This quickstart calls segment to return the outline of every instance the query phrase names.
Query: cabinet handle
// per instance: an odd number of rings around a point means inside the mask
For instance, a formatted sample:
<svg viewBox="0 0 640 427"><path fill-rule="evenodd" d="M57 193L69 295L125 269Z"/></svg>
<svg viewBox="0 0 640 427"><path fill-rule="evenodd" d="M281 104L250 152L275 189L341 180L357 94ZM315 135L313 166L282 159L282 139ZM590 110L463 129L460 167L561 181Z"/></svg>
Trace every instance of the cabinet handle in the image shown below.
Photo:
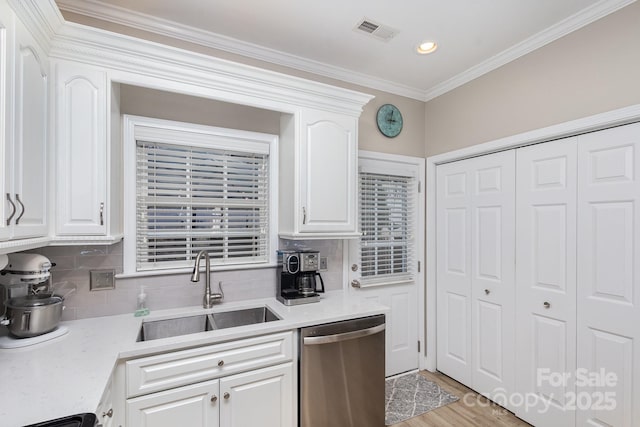
<svg viewBox="0 0 640 427"><path fill-rule="evenodd" d="M218 362L218 366L221 367L224 365L224 361L223 360L219 360Z"/></svg>
<svg viewBox="0 0 640 427"><path fill-rule="evenodd" d="M484 291L486 295L489 295L490 294L490 290L489 289L485 289Z"/></svg>
<svg viewBox="0 0 640 427"><path fill-rule="evenodd" d="M113 415L113 410L112 408L110 409L106 412L104 412L102 413L102 417L107 417L111 418Z"/></svg>
<svg viewBox="0 0 640 427"><path fill-rule="evenodd" d="M104 224L104 202L101 202L100 205L99 213L100 219L100 225L103 226Z"/></svg>
<svg viewBox="0 0 640 427"><path fill-rule="evenodd" d="M217 400L218 399L216 395L212 395L211 399L210 399L212 403L215 403Z"/></svg>
<svg viewBox="0 0 640 427"><path fill-rule="evenodd" d="M223 396L225 400L226 400L230 398L230 394L227 392L225 392Z"/></svg>
<svg viewBox="0 0 640 427"><path fill-rule="evenodd" d="M304 207L302 208L303 212L303 225L306 224L306 208Z"/></svg>
<svg viewBox="0 0 640 427"><path fill-rule="evenodd" d="M15 223L15 225L18 225L20 220L24 214L25 212L25 207L23 203L22 203L18 194L15 195L16 202L20 205L22 210L21 211L20 215L16 218Z"/></svg>
<svg viewBox="0 0 640 427"><path fill-rule="evenodd" d="M548 302L546 300L543 304L543 305L545 309L549 309L551 306L552 305Z"/></svg>
<svg viewBox="0 0 640 427"><path fill-rule="evenodd" d="M7 200L10 204L12 207L12 211L10 215L7 219L6 221L6 225L9 226L11 221L14 216L16 212L16 206L11 199L9 193L6 193Z"/></svg>
<svg viewBox="0 0 640 427"><path fill-rule="evenodd" d="M355 279L351 281L351 286L355 288L361 288L361 283L357 280Z"/></svg>

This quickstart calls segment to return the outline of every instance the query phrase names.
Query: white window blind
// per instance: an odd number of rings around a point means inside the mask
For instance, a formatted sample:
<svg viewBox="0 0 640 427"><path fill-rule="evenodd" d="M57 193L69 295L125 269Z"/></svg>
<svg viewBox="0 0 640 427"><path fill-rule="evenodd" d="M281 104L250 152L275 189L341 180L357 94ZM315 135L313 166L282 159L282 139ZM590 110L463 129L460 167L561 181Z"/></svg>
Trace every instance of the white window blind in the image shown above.
<svg viewBox="0 0 640 427"><path fill-rule="evenodd" d="M136 267L137 271L193 266L193 260L199 251L204 250L209 253L213 265L259 263L268 261L269 235L269 167L268 154L244 152L167 143L136 141Z"/></svg>
<svg viewBox="0 0 640 427"><path fill-rule="evenodd" d="M361 282L362 286L402 282L414 280L415 264L414 241L415 218L416 212L415 199L417 180L412 177L363 172L359 173L360 189L360 223L362 234L360 247L361 267Z"/></svg>

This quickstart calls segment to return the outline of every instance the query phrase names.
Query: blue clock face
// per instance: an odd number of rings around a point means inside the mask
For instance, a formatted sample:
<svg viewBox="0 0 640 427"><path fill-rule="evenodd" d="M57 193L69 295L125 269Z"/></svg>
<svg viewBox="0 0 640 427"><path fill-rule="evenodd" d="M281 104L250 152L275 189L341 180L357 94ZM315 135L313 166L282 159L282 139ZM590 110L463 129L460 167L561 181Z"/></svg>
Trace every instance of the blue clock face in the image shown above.
<svg viewBox="0 0 640 427"><path fill-rule="evenodd" d="M379 109L377 113L377 125L381 133L389 138L393 138L400 134L403 126L403 118L398 108L391 104L384 104Z"/></svg>

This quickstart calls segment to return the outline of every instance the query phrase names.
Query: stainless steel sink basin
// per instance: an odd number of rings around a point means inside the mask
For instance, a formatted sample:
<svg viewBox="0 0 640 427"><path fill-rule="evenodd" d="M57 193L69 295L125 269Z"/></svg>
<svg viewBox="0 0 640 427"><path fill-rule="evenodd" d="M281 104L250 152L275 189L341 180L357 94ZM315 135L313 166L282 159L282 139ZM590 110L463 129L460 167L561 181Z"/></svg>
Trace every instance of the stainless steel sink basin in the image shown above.
<svg viewBox="0 0 640 427"><path fill-rule="evenodd" d="M214 313L203 315L173 318L162 320L143 322L138 337L137 341L146 341L215 330L280 320L280 318L269 309L263 306L254 308Z"/></svg>
<svg viewBox="0 0 640 427"><path fill-rule="evenodd" d="M225 312L213 313L210 315L214 329L221 329L233 327L280 320L281 319L266 307L258 307L256 308L245 309Z"/></svg>

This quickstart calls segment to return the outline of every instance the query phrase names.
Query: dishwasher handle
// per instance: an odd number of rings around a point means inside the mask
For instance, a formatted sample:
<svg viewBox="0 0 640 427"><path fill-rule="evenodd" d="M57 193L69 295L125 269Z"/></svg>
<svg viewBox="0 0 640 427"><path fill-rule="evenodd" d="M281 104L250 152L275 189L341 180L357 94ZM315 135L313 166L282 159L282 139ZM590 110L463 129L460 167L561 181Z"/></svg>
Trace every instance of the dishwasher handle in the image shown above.
<svg viewBox="0 0 640 427"><path fill-rule="evenodd" d="M314 345L334 343L359 338L376 334L385 330L385 323L370 328L332 335L309 337L304 337L303 340L304 345Z"/></svg>

